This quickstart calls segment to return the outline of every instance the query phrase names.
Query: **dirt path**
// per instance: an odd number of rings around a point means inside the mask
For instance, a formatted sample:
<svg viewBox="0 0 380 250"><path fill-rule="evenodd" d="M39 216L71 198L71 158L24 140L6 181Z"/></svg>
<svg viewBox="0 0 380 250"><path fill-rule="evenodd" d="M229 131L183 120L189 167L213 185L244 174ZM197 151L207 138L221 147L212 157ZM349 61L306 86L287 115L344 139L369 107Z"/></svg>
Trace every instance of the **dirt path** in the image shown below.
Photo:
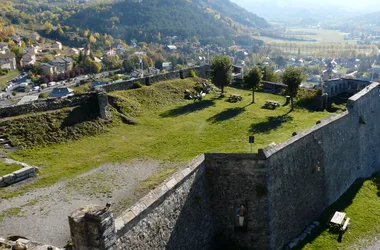
<svg viewBox="0 0 380 250"><path fill-rule="evenodd" d="M158 161L148 160L134 160L127 163L119 164L105 164L98 168L76 178L58 183L48 188L40 189L33 191L12 199L0 201L0 214L5 215L2 221L0 216L0 237L4 237L12 235L20 235L41 243L50 244L57 246L64 246L70 238L70 235L67 216L72 212L82 206L88 204L93 204L104 205L108 202L116 215L122 211L143 195L135 191L141 181L165 168L174 166L171 164ZM17 188L17 186L7 187L10 188Z"/></svg>

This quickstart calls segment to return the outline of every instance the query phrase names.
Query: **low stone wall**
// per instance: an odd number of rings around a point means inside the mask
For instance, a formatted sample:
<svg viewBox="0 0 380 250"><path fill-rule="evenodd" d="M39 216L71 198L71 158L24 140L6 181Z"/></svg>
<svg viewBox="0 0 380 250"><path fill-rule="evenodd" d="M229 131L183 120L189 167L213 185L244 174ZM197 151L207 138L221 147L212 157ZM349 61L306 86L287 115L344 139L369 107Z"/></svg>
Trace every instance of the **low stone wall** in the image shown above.
<svg viewBox="0 0 380 250"><path fill-rule="evenodd" d="M98 87L99 88L103 89L107 92L117 91L129 89L133 86L134 83L139 82L146 85L153 84L157 82L170 80L177 79L181 78L182 79L189 77L190 77L190 72L191 70L195 71L196 75L203 78L208 78L209 65L204 65L206 66L202 66L181 70L175 71L164 74L160 74L150 77L142 78L131 80L123 81L109 84Z"/></svg>
<svg viewBox="0 0 380 250"><path fill-rule="evenodd" d="M17 116L31 113L36 112L42 112L61 109L66 107L70 107L79 106L90 101L91 98L96 98L96 93L90 93L86 94L78 95L62 99L53 98L55 99L38 100L34 102L20 105L16 105L2 108L0 108L0 119L3 118Z"/></svg>
<svg viewBox="0 0 380 250"><path fill-rule="evenodd" d="M7 107L0 108L0 118L12 117L37 112L43 112L62 109L63 108L80 106L89 103L97 103L99 107L99 117L106 119L112 118L107 109L108 101L106 93L101 91L99 92L93 92L84 94L76 95L70 97L64 98L51 98L43 100L38 100L34 102L29 103L20 105L15 105Z"/></svg>
<svg viewBox="0 0 380 250"><path fill-rule="evenodd" d="M281 83L277 83L265 81L263 81L261 82L262 86L262 91L267 92L274 94L280 94L283 90L287 88L287 85Z"/></svg>
<svg viewBox="0 0 380 250"><path fill-rule="evenodd" d="M19 182L34 176L36 175L36 168L32 167L25 167L12 173L4 176L0 177L0 187L3 187L11 185Z"/></svg>

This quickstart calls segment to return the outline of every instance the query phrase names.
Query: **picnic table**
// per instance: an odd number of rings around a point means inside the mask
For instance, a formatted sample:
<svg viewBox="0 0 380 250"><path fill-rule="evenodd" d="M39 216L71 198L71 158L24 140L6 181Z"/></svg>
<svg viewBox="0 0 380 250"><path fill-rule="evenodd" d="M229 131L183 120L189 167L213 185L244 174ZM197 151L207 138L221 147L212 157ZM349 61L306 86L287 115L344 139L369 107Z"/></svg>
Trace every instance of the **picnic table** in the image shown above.
<svg viewBox="0 0 380 250"><path fill-rule="evenodd" d="M330 225L331 224L336 227L338 227L340 231L345 231L347 228L349 224L350 218L346 217L346 213L336 211L330 221Z"/></svg>
<svg viewBox="0 0 380 250"><path fill-rule="evenodd" d="M271 100L266 100L265 107L270 108L276 109L274 108L279 107L281 106L279 102Z"/></svg>
<svg viewBox="0 0 380 250"><path fill-rule="evenodd" d="M242 99L242 96L235 94L231 94L228 99L229 102L235 102L242 101L243 97Z"/></svg>

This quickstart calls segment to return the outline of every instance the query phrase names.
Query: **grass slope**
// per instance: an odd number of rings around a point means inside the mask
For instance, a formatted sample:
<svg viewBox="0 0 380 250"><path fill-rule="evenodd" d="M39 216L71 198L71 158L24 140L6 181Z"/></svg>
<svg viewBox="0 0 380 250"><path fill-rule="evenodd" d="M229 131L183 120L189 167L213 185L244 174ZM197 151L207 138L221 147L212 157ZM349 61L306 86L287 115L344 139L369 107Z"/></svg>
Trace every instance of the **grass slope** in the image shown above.
<svg viewBox="0 0 380 250"><path fill-rule="evenodd" d="M78 139L84 136L98 134L105 131L107 128L108 122L97 118L97 114L92 111L92 107L82 106L81 107L67 108L57 111L15 117L18 119L4 119L0 124L2 131L10 140L12 144L21 148L42 147L52 144L66 142L70 140Z"/></svg>
<svg viewBox="0 0 380 250"><path fill-rule="evenodd" d="M21 169L21 166L20 166L16 164L6 164L0 161L0 177L14 172L15 171Z"/></svg>
<svg viewBox="0 0 380 250"><path fill-rule="evenodd" d="M195 79L186 79L160 83L152 86L133 90L114 92L113 95L118 97L118 105L127 113L135 116L140 124L133 126L122 124L109 128L108 132L63 144L57 144L36 150L26 150L15 153L11 157L41 167L39 179L34 183L20 187L17 192L21 193L36 187L48 186L62 179L67 179L90 170L102 164L110 162L121 162L136 158L148 158L167 161L180 162L187 161L199 154L207 152L249 152L248 135L256 134L254 150L265 147L272 142L281 142L291 137L293 132L306 129L322 118L328 116L328 112L310 112L304 109L296 109L288 115L289 107L281 107L275 110L269 110L260 108L268 98L284 103L285 97L262 93L256 93L256 104L250 105L251 99L251 91L227 88L226 92L240 94L244 98L242 102L232 104L223 100L218 100L216 96L210 95L203 100L195 102L183 100L183 91L195 85ZM0 193L0 197L7 198L18 194L12 191L5 190ZM285 119L276 119L285 115Z"/></svg>
<svg viewBox="0 0 380 250"><path fill-rule="evenodd" d="M380 185L380 174L378 174L368 180L357 180L343 196L326 211L324 213L320 218L321 226L318 232L315 233L305 240L309 242L300 248L307 250L326 249L362 249L371 244L376 237L378 238L380 230L380 193L379 189ZM332 232L326 224L335 211L345 212L349 218L351 218L348 229L343 236L340 243L338 240L339 236L336 232Z"/></svg>

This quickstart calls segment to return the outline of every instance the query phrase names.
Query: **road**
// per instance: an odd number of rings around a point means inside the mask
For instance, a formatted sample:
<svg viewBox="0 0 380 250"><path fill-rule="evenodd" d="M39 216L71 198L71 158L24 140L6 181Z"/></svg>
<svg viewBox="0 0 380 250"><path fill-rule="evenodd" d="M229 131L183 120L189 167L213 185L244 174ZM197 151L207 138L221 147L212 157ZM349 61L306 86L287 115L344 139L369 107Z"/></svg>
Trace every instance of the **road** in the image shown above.
<svg viewBox="0 0 380 250"><path fill-rule="evenodd" d="M17 93L15 97L11 98L17 101L28 95L37 96L42 93L50 93L54 88L61 87L73 87L80 83L83 80L87 80L90 78L86 75L82 75L74 78L69 82L63 83L65 81L58 81L56 85L54 86L48 87L40 91L36 91L22 92ZM28 77L26 76L22 78L17 80L6 92L2 92L4 96L12 96L12 91L13 93L14 89L18 88L22 82L26 82ZM110 72L113 72L111 71L107 72L104 72L93 75L92 79L96 79L109 76ZM3 106L6 104L2 105Z"/></svg>

